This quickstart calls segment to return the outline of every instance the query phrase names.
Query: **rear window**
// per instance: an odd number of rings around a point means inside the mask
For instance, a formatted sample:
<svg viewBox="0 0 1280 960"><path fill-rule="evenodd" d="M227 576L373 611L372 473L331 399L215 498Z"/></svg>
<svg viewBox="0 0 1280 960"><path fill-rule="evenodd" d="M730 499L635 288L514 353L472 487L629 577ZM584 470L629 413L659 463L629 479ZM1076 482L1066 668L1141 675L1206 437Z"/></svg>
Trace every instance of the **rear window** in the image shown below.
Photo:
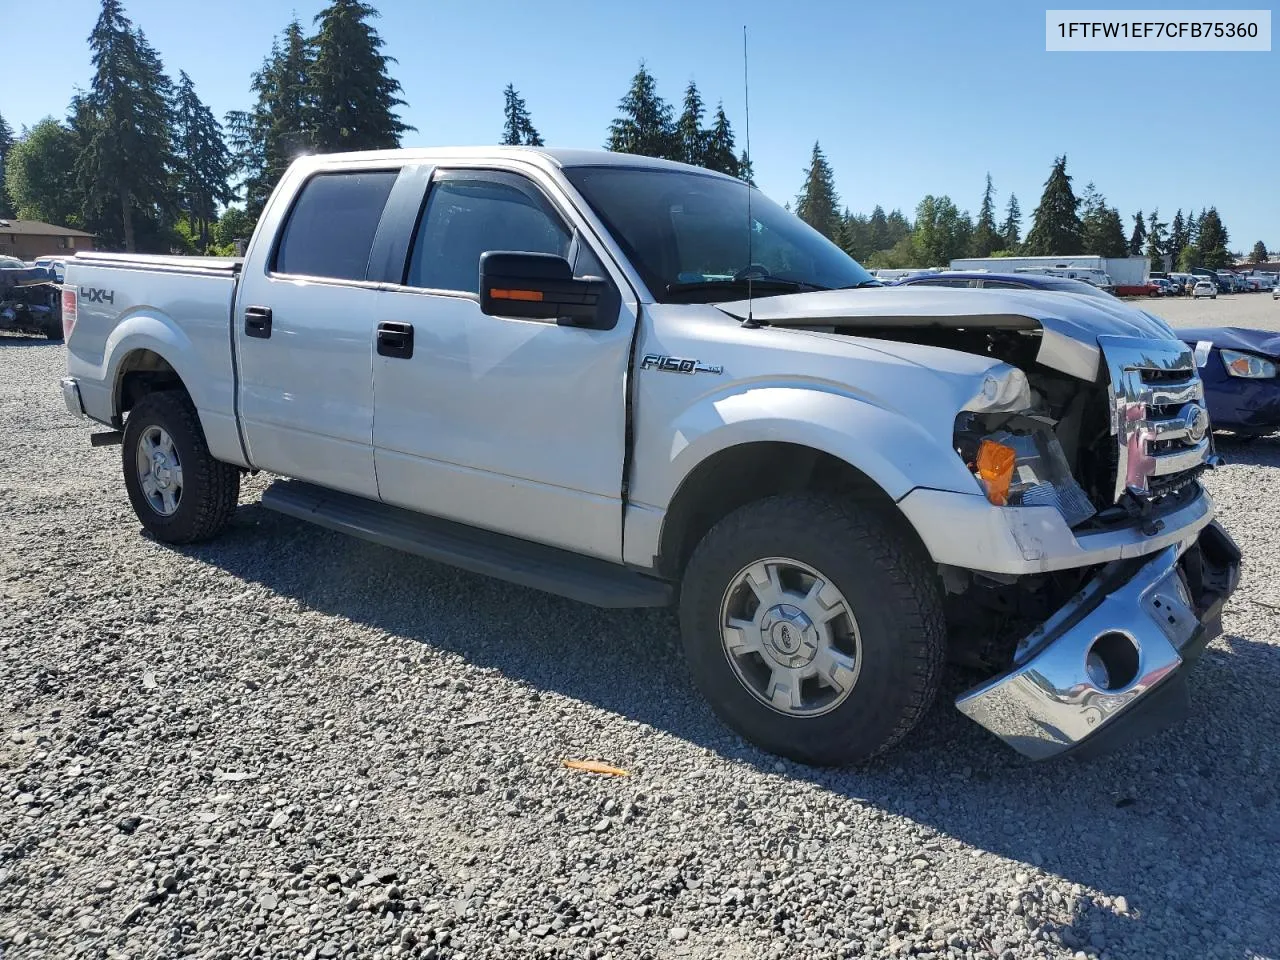
<svg viewBox="0 0 1280 960"><path fill-rule="evenodd" d="M361 171L316 175L305 184L290 213L277 250L274 267L275 273L346 280L364 280L377 227L391 190L398 175L398 171Z"/></svg>

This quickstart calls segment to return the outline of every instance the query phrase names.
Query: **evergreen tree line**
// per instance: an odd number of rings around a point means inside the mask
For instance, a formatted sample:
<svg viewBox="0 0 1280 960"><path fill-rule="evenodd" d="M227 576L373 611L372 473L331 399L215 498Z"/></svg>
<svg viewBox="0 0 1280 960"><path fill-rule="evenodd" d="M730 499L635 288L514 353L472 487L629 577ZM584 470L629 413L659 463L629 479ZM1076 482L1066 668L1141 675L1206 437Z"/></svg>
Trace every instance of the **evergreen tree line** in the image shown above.
<svg viewBox="0 0 1280 960"><path fill-rule="evenodd" d="M300 153L395 147L407 127L397 118L399 84L388 75L391 59L381 53L382 42L371 23L378 12L359 0L332 0L315 18L316 34L307 36L298 20L292 22L252 80L255 107L228 115L226 129L200 99L188 74L180 70L175 84L142 31L126 15L120 0L102 0L102 10L88 38L93 74L89 89L74 96L65 121L47 118L15 139L8 124L0 116L0 214L76 227L94 233L102 246L146 251L233 252L232 240L248 236L269 192L289 162ZM240 192L246 205L233 206Z"/></svg>
<svg viewBox="0 0 1280 960"><path fill-rule="evenodd" d="M121 0L102 0L102 11L89 37L93 75L89 89L74 96L65 121L48 118L17 137L0 116L0 215L49 221L92 231L104 246L134 250L231 252L231 240L248 236L273 187L299 154L397 147L409 128L396 113L404 103L374 23L379 13L363 0L332 0L314 18L310 35L297 17L287 25L250 81L254 105L226 115L225 128L202 101L184 70L173 83L144 34L125 14ZM1063 157L1056 158L1024 241L1019 201L1012 194L998 213L992 177L988 175L976 218L946 195L923 197L910 220L900 209L853 213L840 203L830 162L815 142L793 210L857 259L873 267L940 266L957 257L1024 254L1119 256L1144 253L1160 264L1166 255L1176 267L1229 265L1228 234L1215 208L1176 213L1169 223L1161 222L1158 209L1134 214L1131 230L1091 182L1077 198ZM686 85L679 111L659 95L656 80L642 61L607 130L606 148L681 161L753 181L749 155L739 148L721 102L710 112L695 82ZM511 83L504 91L502 143L539 146L544 143L524 99ZM1249 254L1256 263L1267 258L1260 241Z"/></svg>
<svg viewBox="0 0 1280 960"><path fill-rule="evenodd" d="M619 114L609 126L605 149L617 152L643 155L682 162L710 169L752 182L751 164L746 150L737 153L735 136L720 100L708 126L703 123L708 111L696 83L691 80L685 88L680 114L676 115L675 108L658 94L656 80L642 61L628 90L618 105Z"/></svg>
<svg viewBox="0 0 1280 960"><path fill-rule="evenodd" d="M1132 231L1127 233L1119 210L1110 204L1091 181L1080 198L1075 195L1064 156L1056 158L1025 239L1021 237L1021 208L1015 195L1010 194L999 223L992 177L988 174L976 219L947 196L926 195L917 206L911 222L897 209L886 215L878 204L869 215L842 209L834 184L833 168L816 142L795 207L796 214L859 260L872 268L946 267L952 259L971 257L1096 255L1105 257L1148 256L1158 271L1168 262L1173 269L1218 268L1231 265L1236 257L1229 250L1229 237L1215 206L1185 213L1179 208L1170 223L1160 221L1158 209L1134 214ZM1259 240L1249 255L1251 263L1267 260L1266 246Z"/></svg>

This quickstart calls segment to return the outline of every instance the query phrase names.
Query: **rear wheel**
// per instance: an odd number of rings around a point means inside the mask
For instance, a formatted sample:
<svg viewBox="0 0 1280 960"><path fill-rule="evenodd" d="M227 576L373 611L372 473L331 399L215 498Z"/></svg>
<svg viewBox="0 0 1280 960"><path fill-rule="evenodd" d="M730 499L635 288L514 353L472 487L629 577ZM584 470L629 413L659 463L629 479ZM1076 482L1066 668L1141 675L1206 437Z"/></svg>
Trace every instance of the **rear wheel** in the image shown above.
<svg viewBox="0 0 1280 960"><path fill-rule="evenodd" d="M179 391L161 391L146 395L128 415L123 438L123 469L126 488L135 512L145 528L160 540L171 543L186 543L212 538L227 524L239 499L239 469L211 457L195 408L186 394Z"/></svg>
<svg viewBox="0 0 1280 960"><path fill-rule="evenodd" d="M945 650L945 631L937 576L925 552L877 505L803 495L770 498L741 508L718 524L695 550L684 575L680 611L684 650L695 682L720 717L741 735L771 752L812 764L844 764L868 759L899 741L928 709L938 689Z"/></svg>

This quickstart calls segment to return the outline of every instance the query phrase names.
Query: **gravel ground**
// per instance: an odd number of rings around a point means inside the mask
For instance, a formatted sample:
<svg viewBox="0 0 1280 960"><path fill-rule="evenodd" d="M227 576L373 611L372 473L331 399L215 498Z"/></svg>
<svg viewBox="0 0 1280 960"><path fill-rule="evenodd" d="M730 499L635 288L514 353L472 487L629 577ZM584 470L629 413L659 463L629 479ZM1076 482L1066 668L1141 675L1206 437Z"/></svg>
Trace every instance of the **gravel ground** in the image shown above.
<svg viewBox="0 0 1280 960"><path fill-rule="evenodd" d="M1226 523L1246 550L1245 582L1226 614L1226 632L1195 668L1193 717L1186 724L1103 761L1030 766L943 703L901 749L864 770L818 771L775 760L725 733L687 683L668 612L605 612L446 569L275 515L256 506L264 480L248 480L233 528L216 543L176 550L142 536L119 479L119 448L90 449L85 424L65 414L56 388L63 348L42 341L0 338L0 953L5 957L554 957L591 958L993 957L1232 958L1280 956L1280 641L1275 630L1280 609L1280 446L1267 440L1224 450L1233 464L1211 478ZM631 771L626 779L567 769L564 758L596 758Z"/></svg>
<svg viewBox="0 0 1280 960"><path fill-rule="evenodd" d="M1249 294L1221 294L1216 300L1184 298L1147 298L1131 301L1136 305L1166 319L1172 326L1237 326L1280 331L1280 301L1274 300L1269 291Z"/></svg>

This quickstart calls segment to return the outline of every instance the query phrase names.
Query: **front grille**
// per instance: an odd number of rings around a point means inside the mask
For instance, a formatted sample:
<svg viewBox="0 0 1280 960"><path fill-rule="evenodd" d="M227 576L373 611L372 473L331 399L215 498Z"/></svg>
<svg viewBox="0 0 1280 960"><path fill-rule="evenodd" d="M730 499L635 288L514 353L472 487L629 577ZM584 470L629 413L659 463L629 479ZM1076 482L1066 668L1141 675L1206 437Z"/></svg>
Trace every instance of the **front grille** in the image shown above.
<svg viewBox="0 0 1280 960"><path fill-rule="evenodd" d="M1099 337L1110 380L1111 433L1117 438L1118 458L1114 492L1117 501L1127 492L1150 498L1174 492L1197 478L1211 452L1208 416L1203 404L1203 386L1197 374L1191 349L1179 341L1152 341L1118 337Z"/></svg>

